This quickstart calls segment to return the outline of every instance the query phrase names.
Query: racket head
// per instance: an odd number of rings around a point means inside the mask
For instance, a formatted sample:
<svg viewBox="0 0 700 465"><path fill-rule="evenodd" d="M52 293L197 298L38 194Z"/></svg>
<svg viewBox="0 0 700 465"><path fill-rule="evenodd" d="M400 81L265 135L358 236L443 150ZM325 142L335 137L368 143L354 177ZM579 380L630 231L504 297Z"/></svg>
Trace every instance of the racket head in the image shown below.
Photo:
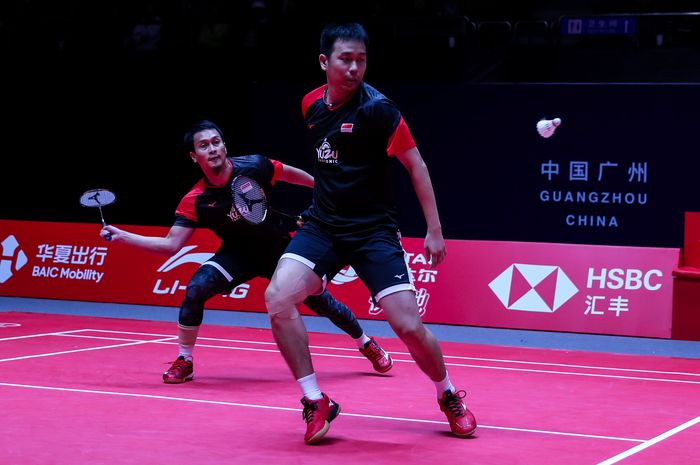
<svg viewBox="0 0 700 465"><path fill-rule="evenodd" d="M82 206L87 207L100 207L114 203L116 200L116 195L112 192L106 189L91 189L82 194L80 198L80 202Z"/></svg>
<svg viewBox="0 0 700 465"><path fill-rule="evenodd" d="M261 186L253 179L243 175L239 175L234 178L231 183L232 203L234 208L247 223L254 225L258 225L264 222L267 216L268 207L265 193Z"/></svg>

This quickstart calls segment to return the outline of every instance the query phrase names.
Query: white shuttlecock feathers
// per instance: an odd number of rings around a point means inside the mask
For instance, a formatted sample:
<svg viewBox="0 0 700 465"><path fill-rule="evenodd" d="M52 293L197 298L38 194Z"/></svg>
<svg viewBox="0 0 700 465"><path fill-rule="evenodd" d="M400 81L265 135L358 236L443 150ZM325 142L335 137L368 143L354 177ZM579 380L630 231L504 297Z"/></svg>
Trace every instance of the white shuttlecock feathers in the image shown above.
<svg viewBox="0 0 700 465"><path fill-rule="evenodd" d="M536 126L538 132L540 136L544 138L548 138L552 136L557 128L561 125L561 118L555 118L551 120L543 119L538 122Z"/></svg>

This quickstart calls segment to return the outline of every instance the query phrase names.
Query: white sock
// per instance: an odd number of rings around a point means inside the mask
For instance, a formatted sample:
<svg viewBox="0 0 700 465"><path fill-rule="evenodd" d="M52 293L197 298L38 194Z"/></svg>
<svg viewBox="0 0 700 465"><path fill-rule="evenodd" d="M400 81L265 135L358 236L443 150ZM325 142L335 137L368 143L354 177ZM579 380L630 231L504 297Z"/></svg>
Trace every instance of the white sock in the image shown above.
<svg viewBox="0 0 700 465"><path fill-rule="evenodd" d="M450 390L448 391L454 392L456 391L455 387L454 387L449 378L449 374L446 372L445 378L441 381L434 382L437 392L438 398L441 398L445 391Z"/></svg>
<svg viewBox="0 0 700 465"><path fill-rule="evenodd" d="M192 354L200 326L189 326L178 324L179 356L182 356L186 359L192 359Z"/></svg>
<svg viewBox="0 0 700 465"><path fill-rule="evenodd" d="M358 348L362 349L369 340L370 342L370 338L363 332L363 333L359 338L355 338Z"/></svg>
<svg viewBox="0 0 700 465"><path fill-rule="evenodd" d="M315 373L311 374L297 380L305 397L310 400L317 400L323 397L322 393L318 385Z"/></svg>

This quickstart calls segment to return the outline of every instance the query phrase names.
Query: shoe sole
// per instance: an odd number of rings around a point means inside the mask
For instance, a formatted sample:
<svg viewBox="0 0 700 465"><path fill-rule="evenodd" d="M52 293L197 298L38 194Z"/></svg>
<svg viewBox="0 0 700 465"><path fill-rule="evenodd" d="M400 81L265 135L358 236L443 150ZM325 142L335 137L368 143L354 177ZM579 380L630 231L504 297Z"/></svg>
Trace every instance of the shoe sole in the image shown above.
<svg viewBox="0 0 700 465"><path fill-rule="evenodd" d="M308 440L305 443L310 445L314 444L320 441L326 434L330 427L330 422L334 420L339 414L341 409L339 404L335 403L336 407L329 417L325 422L324 426L321 430Z"/></svg>
<svg viewBox="0 0 700 465"><path fill-rule="evenodd" d="M471 436L476 432L477 428L476 426L475 428L470 431L466 433L457 433L453 431L452 432L453 435L460 438L467 438Z"/></svg>
<svg viewBox="0 0 700 465"><path fill-rule="evenodd" d="M183 379L163 379L163 383L168 384L180 384L193 380L194 376L194 374L193 373Z"/></svg>

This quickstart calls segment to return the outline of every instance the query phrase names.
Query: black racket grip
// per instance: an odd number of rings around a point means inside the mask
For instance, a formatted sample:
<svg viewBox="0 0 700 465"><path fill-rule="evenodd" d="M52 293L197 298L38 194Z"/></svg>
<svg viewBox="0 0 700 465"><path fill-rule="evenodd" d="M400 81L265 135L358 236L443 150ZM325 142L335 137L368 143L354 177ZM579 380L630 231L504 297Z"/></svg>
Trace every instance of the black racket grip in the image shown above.
<svg viewBox="0 0 700 465"><path fill-rule="evenodd" d="M107 234L103 236L104 240L107 241L111 241L112 238L111 233L108 232ZM103 222L103 228L106 227L106 223Z"/></svg>

